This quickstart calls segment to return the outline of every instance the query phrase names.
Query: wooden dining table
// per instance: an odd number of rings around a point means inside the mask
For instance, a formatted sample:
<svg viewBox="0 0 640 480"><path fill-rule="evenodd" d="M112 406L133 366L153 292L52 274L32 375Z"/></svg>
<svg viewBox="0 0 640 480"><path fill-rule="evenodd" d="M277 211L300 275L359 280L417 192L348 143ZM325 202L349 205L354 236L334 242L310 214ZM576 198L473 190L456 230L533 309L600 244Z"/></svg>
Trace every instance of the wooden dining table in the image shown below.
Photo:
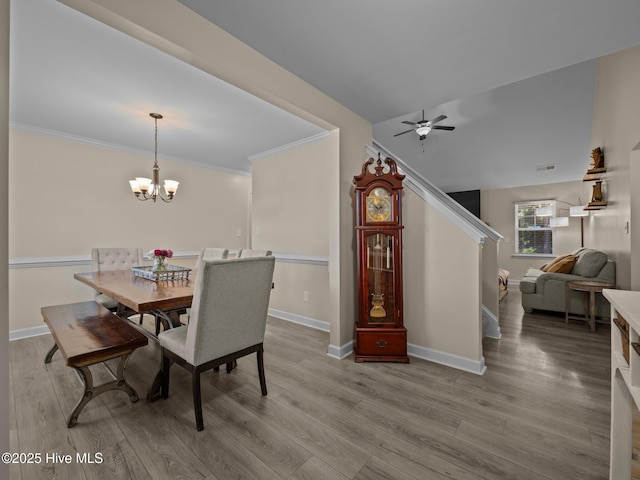
<svg viewBox="0 0 640 480"><path fill-rule="evenodd" d="M195 273L191 271L188 278L183 279L154 281L136 276L129 269L112 271L81 273L74 274L75 279L114 299L118 304L117 314L125 319L134 314L159 314L164 321L171 322L164 328L171 328L179 325L179 313L190 307L193 299L193 287L195 283Z"/></svg>
<svg viewBox="0 0 640 480"><path fill-rule="evenodd" d="M75 279L114 299L118 302L117 315L125 321L135 324L128 319L134 314L151 314L162 323L164 329L173 328L181 325L180 317L192 304L195 281L195 273L191 271L188 278L173 280L166 280L154 281L133 275L131 270L110 271L82 273L73 274ZM147 394L148 400L153 401L161 397L161 371L156 376ZM157 340L156 336L147 330L140 328L150 338Z"/></svg>

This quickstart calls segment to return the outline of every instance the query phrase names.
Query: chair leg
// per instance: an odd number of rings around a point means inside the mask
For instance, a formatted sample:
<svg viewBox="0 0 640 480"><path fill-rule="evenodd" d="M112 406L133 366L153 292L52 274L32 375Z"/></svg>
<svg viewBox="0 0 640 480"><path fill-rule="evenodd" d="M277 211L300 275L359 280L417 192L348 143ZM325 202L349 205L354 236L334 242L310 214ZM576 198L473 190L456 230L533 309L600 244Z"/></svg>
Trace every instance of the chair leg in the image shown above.
<svg viewBox="0 0 640 480"><path fill-rule="evenodd" d="M171 361L163 352L162 363L162 382L161 391L163 399L167 399L169 394L170 369L171 365Z"/></svg>
<svg viewBox="0 0 640 480"><path fill-rule="evenodd" d="M262 395L265 396L267 395L267 390L264 370L263 351L258 349L257 354L257 361L258 371Z"/></svg>
<svg viewBox="0 0 640 480"><path fill-rule="evenodd" d="M196 368L192 371L193 393L194 407L196 422L196 426L198 431L202 431L204 427L203 422L202 404L201 400L200 371Z"/></svg>

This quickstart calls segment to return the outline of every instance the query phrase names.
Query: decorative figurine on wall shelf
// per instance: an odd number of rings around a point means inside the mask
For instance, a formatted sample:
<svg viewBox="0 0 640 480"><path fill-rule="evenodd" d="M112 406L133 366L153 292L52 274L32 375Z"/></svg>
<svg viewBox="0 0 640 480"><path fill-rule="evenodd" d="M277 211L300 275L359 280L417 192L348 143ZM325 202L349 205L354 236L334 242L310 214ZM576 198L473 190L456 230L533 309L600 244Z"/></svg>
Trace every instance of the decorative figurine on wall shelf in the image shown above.
<svg viewBox="0 0 640 480"><path fill-rule="evenodd" d="M593 191L591 200L584 210L598 210L606 207L607 203L604 198L602 187L602 181L598 179L593 186Z"/></svg>
<svg viewBox="0 0 640 480"><path fill-rule="evenodd" d="M592 181L599 180L603 176L607 169L604 165L604 155L602 150L600 147L596 147L591 151L592 164L590 169L588 169L582 181Z"/></svg>
<svg viewBox="0 0 640 480"><path fill-rule="evenodd" d="M598 147L593 149L591 153L591 157L593 161L592 168L588 172L594 173L598 172L603 171L604 167L604 156L602 151L600 147Z"/></svg>

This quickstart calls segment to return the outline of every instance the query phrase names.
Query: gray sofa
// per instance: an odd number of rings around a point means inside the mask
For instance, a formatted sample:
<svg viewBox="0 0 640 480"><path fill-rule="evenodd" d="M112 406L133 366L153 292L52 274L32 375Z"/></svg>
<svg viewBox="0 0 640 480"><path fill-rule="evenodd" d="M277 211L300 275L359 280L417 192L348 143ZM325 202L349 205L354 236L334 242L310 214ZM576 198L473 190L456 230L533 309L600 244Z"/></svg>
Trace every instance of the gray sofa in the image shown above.
<svg viewBox="0 0 640 480"><path fill-rule="evenodd" d="M572 280L597 281L615 284L615 262L609 259L605 253L597 250L582 248L572 253L578 257L570 273L557 273L545 272L539 269L530 268L520 282L519 288L522 294L522 306L527 313L535 309L565 313L565 283ZM569 313L577 315L584 315L584 292L569 291ZM610 318L610 307L608 302L599 292L596 296L596 316L604 318Z"/></svg>

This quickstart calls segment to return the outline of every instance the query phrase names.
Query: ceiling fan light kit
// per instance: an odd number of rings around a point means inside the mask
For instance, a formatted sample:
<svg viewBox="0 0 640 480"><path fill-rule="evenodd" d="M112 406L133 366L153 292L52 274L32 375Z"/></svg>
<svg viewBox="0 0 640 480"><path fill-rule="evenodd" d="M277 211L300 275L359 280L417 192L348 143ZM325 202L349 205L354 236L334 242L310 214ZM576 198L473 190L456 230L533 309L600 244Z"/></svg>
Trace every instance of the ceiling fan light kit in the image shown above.
<svg viewBox="0 0 640 480"><path fill-rule="evenodd" d="M152 178L141 177L137 177L133 180L129 181L131 189L137 199L142 201L151 200L155 203L158 198L167 203L172 201L178 188L179 182L174 180L165 180L163 185L164 189L164 195L160 188L159 173L159 168L157 160L158 142L157 140L158 136L157 120L164 117L158 113L150 113L149 115L155 120L155 147L154 164L152 172Z"/></svg>
<svg viewBox="0 0 640 480"><path fill-rule="evenodd" d="M426 136L431 130L432 129L431 126L427 125L419 127L415 130L418 135L421 136Z"/></svg>

